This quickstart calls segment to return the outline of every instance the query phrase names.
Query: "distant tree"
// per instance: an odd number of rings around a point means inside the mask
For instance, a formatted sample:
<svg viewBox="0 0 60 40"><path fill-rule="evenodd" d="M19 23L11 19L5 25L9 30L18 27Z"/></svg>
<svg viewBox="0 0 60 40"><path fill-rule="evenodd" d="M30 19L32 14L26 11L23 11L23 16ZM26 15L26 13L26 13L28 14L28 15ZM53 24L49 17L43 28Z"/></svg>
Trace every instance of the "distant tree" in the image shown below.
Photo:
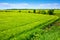
<svg viewBox="0 0 60 40"><path fill-rule="evenodd" d="M31 13L29 10L28 13Z"/></svg>
<svg viewBox="0 0 60 40"><path fill-rule="evenodd" d="M5 10L5 12L13 12L11 11Z"/></svg>
<svg viewBox="0 0 60 40"><path fill-rule="evenodd" d="M22 12L20 10L17 12Z"/></svg>
<svg viewBox="0 0 60 40"><path fill-rule="evenodd" d="M6 9L5 12L8 12Z"/></svg>
<svg viewBox="0 0 60 40"><path fill-rule="evenodd" d="M36 10L34 8L33 13L36 13Z"/></svg>
<svg viewBox="0 0 60 40"><path fill-rule="evenodd" d="M47 13L43 10L42 9L41 14L45 14Z"/></svg>
<svg viewBox="0 0 60 40"><path fill-rule="evenodd" d="M54 15L54 10L52 9L48 11L49 15Z"/></svg>
<svg viewBox="0 0 60 40"><path fill-rule="evenodd" d="M40 14L40 10L36 13Z"/></svg>

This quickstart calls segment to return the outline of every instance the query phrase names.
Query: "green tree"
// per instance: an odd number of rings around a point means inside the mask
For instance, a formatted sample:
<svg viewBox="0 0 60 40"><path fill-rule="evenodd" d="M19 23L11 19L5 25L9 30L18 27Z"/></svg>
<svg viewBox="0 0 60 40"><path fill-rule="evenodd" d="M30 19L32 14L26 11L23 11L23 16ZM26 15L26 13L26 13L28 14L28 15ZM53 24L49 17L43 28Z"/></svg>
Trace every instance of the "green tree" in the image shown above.
<svg viewBox="0 0 60 40"><path fill-rule="evenodd" d="M47 13L43 10L42 9L41 14L45 14Z"/></svg>
<svg viewBox="0 0 60 40"><path fill-rule="evenodd" d="M48 11L49 15L54 15L54 11L55 10L51 9Z"/></svg>
<svg viewBox="0 0 60 40"><path fill-rule="evenodd" d="M36 10L34 8L33 13L36 13Z"/></svg>

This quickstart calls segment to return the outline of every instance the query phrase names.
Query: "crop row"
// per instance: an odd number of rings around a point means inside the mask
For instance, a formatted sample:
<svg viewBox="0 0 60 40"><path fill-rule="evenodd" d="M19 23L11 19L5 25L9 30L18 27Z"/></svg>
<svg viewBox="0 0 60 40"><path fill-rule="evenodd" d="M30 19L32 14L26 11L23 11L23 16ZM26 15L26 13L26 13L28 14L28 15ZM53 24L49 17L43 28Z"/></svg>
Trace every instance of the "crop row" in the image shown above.
<svg viewBox="0 0 60 40"><path fill-rule="evenodd" d="M40 28L43 28L43 26L47 25L56 20L57 18L56 17L52 17L52 18L39 21L28 24L23 26L10 29L3 31L0 33L0 40L10 40L8 39L13 38L17 35L19 35L23 33L24 35L24 32L29 32L27 31L32 30L40 26Z"/></svg>
<svg viewBox="0 0 60 40"><path fill-rule="evenodd" d="M44 31L42 29L48 25L54 22L54 21L56 21L58 18L55 19L55 18L51 19L51 20L42 24L41 26L37 25L37 27L34 29L27 32L25 32L19 35L16 35L15 37L9 40L29 40L31 37L36 36L34 35L35 32L40 31L41 34ZM39 36L38 34L37 36ZM33 34L33 35L32 35Z"/></svg>
<svg viewBox="0 0 60 40"><path fill-rule="evenodd" d="M49 21L49 18L53 18L54 16L45 15L39 14L41 15L35 14L30 14L18 13L0 13L0 32L4 31L5 30L6 30L17 27L23 26L37 21L45 21L47 18Z"/></svg>

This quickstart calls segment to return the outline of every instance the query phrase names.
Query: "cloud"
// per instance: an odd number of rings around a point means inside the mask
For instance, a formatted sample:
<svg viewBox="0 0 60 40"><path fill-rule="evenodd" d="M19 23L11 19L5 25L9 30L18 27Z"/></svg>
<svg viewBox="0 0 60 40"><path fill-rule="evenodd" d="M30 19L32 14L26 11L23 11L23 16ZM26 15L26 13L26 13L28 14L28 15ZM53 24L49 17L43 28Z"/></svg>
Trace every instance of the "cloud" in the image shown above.
<svg viewBox="0 0 60 40"><path fill-rule="evenodd" d="M29 4L25 3L19 3L15 4L9 3L0 3L0 9L4 9L13 8L25 8L29 6Z"/></svg>
<svg viewBox="0 0 60 40"><path fill-rule="evenodd" d="M37 9L38 7L38 5L25 3L0 3L0 9L9 9L13 8L22 9L24 8L29 9Z"/></svg>
<svg viewBox="0 0 60 40"><path fill-rule="evenodd" d="M60 4L57 3L52 3L54 4L48 3L46 4L40 4L40 6L56 6Z"/></svg>
<svg viewBox="0 0 60 40"><path fill-rule="evenodd" d="M60 4L56 3L49 3L45 4L40 4L40 7L43 9L55 9L53 8L57 9L60 9Z"/></svg>
<svg viewBox="0 0 60 40"><path fill-rule="evenodd" d="M13 8L22 9L26 8L27 9L55 9L53 8L57 9L60 9L60 4L58 3L53 3L41 4L35 4L23 3L0 3L0 9L12 9Z"/></svg>

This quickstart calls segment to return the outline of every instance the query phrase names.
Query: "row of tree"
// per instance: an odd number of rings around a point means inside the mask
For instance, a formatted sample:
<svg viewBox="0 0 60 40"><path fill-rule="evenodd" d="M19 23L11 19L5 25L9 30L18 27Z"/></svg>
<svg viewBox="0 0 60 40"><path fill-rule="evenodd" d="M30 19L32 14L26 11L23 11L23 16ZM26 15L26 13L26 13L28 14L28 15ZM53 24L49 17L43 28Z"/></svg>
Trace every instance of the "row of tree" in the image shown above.
<svg viewBox="0 0 60 40"><path fill-rule="evenodd" d="M53 9L48 10L48 12L46 12L45 10L42 10L42 11L41 10L38 10L38 12L36 12L37 10L34 9L33 12L30 11L28 11L28 13L35 13L35 14L38 13L38 14L47 14L48 13L49 15L53 15L54 14L54 10ZM0 10L0 12L13 12L12 10L11 11L5 10L5 11L2 10L2 11ZM22 12L23 10L21 11L21 10L18 11L17 12ZM27 11L27 10L26 10ZM15 12L15 11L14 12Z"/></svg>
<svg viewBox="0 0 60 40"><path fill-rule="evenodd" d="M36 12L36 10L33 10L33 13L45 14L47 14L48 13L50 15L54 15L54 11L55 10L51 9L47 11L49 12L45 13L47 12L43 10L42 11Z"/></svg>

